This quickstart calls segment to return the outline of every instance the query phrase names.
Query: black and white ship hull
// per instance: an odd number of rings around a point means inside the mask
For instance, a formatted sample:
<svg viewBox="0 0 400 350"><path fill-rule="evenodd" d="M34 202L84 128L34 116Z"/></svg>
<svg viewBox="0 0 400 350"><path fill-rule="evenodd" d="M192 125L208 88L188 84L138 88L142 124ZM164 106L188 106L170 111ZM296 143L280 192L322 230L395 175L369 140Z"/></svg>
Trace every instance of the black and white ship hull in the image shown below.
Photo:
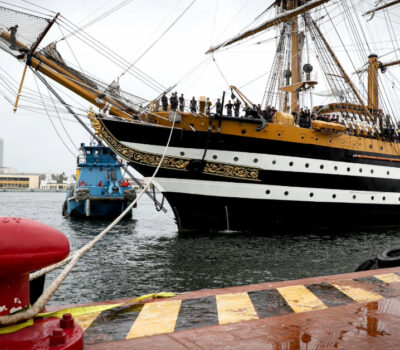
<svg viewBox="0 0 400 350"><path fill-rule="evenodd" d="M274 225L315 227L385 225L400 224L400 158L393 155L386 155L383 161L382 153L364 152L275 140L263 140L238 136L175 130L165 160L157 175L156 183L172 207L180 230L216 231L223 230L246 230L267 231ZM145 125L129 124L103 120L103 138L138 171L145 176L151 176L164 150L170 129Z"/></svg>

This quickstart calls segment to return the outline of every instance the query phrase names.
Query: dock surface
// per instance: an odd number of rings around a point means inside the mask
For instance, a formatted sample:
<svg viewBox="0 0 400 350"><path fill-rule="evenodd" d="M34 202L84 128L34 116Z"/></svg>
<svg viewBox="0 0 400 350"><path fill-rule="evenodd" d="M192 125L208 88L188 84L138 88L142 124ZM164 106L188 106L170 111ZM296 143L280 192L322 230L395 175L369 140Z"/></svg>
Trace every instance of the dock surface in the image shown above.
<svg viewBox="0 0 400 350"><path fill-rule="evenodd" d="M166 299L156 299L145 304L113 309L94 314L75 317L84 330L85 349L158 349L162 350L211 349L264 349L268 350L325 349L400 349L400 268L387 269L272 283L190 292Z"/></svg>

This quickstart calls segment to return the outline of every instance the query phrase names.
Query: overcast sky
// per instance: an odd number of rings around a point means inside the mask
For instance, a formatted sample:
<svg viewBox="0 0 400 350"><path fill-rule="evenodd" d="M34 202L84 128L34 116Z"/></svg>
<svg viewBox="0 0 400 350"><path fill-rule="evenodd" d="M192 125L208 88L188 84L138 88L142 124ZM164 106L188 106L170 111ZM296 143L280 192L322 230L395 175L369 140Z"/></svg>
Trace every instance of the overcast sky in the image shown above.
<svg viewBox="0 0 400 350"><path fill-rule="evenodd" d="M209 47L236 34L253 22L255 18L271 4L273 0L197 0L165 36L135 65L165 87L178 83L176 90L188 97L204 95L214 99L219 98L228 83L243 88L243 92L256 103L260 103L263 95L267 78L266 73L270 70L276 43L269 39L262 45L254 45L258 41L272 38L277 34L272 30L251 42L217 54L215 59L223 74L221 74L211 56L203 54ZM1 115L0 138L4 139L4 165L25 172L44 173L48 171L74 173L76 165L75 161L76 149L81 142L89 142L89 138L83 129L66 114L60 114L63 123L53 114L54 127L45 112L40 114L20 109L14 115L11 105L0 96L0 111ZM131 63L138 58L173 21L188 7L192 0L133 0L124 7L88 28L86 31ZM74 54L83 70L109 83L122 74L123 70L95 52L73 36L58 43L58 50L67 61L77 65ZM60 13L74 23L81 26L122 2L118 0L87 1L29 0L50 10ZM158 92L148 87L130 75L126 74L119 81L122 89L147 99L157 96ZM1 66L19 83L24 66L5 52L0 51ZM59 26L55 25L45 39L44 45L62 37ZM339 47L340 43L332 27L327 23L328 37L333 47ZM32 72L28 71L24 87L37 90ZM87 110L91 104L69 93L76 100L68 102ZM393 50L393 43L381 42L374 47L386 53ZM25 7L35 8L21 0L16 0L12 3ZM393 9L394 19L400 21L400 7ZM40 85L41 93L48 99L48 91ZM375 2L370 0L364 3L367 10ZM60 138L65 142L74 155L69 152ZM346 68L350 74L352 69L347 63ZM375 36L383 29L376 29ZM60 29L66 33L65 26ZM23 95L29 90L23 90Z"/></svg>

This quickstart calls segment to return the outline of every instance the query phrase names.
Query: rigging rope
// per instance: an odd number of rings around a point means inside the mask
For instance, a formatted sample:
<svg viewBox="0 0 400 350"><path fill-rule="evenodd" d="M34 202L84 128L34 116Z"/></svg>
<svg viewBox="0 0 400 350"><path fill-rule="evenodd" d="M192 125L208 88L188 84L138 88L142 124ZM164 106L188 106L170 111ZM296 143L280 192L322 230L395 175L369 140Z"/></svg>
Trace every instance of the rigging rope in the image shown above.
<svg viewBox="0 0 400 350"><path fill-rule="evenodd" d="M84 31L80 31L82 32L77 32L75 37L80 40L95 51L122 69L126 69L130 64L129 62L102 43ZM134 77L150 87L156 91L161 92L166 88L148 75L136 67L132 66L128 72ZM63 16L59 16L59 21L64 28L69 31L74 31L77 26Z"/></svg>
<svg viewBox="0 0 400 350"><path fill-rule="evenodd" d="M74 148L78 151L79 150L76 146L74 142L66 129L60 117L59 113L52 96L50 90L48 89L47 88L49 96L51 99L53 103L54 107L55 110L58 118L63 129L65 133L69 139Z"/></svg>
<svg viewBox="0 0 400 350"><path fill-rule="evenodd" d="M192 6L197 0L192 0L191 2L184 10L167 28L147 49L124 71L123 71L119 77L120 78L131 68L142 58L158 43L158 41L162 39L168 32Z"/></svg>
<svg viewBox="0 0 400 350"><path fill-rule="evenodd" d="M55 14L56 14L56 12L43 7L36 4L32 2L25 0L21 0L24 2L37 7L52 13Z"/></svg>
<svg viewBox="0 0 400 350"><path fill-rule="evenodd" d="M212 59L215 64L217 68L217 69L221 75L227 85L228 89L231 86L223 73L216 60L214 54L212 55Z"/></svg>
<svg viewBox="0 0 400 350"><path fill-rule="evenodd" d="M134 0L123 0L122 2L112 8L84 25L79 27L75 32L72 32L61 38L62 39L57 40L57 42L65 39L77 33L77 32L82 31L92 25L112 14L115 12L128 4Z"/></svg>
<svg viewBox="0 0 400 350"><path fill-rule="evenodd" d="M52 125L57 135L63 144L69 152L75 159L76 157L76 156L72 150L71 152L71 150L65 142L58 131L53 122L47 109L45 105L43 104L45 108L46 114L47 114ZM41 95L41 94L39 86L37 82L36 76L34 74L34 78L40 97Z"/></svg>

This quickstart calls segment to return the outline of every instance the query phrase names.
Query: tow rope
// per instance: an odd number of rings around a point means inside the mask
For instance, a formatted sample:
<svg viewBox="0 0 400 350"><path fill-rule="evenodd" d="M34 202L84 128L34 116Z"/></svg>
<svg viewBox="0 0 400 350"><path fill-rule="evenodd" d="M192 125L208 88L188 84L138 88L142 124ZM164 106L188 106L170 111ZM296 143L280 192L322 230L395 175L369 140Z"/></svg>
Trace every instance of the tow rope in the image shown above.
<svg viewBox="0 0 400 350"><path fill-rule="evenodd" d="M53 312L39 313L35 318L49 318L51 317L62 318L64 313L70 313L74 317L96 313L116 308L123 306L127 306L147 299L166 298L174 297L176 294L172 292L159 292L161 293L156 293L144 295L124 303L108 304L101 305L83 306L68 308ZM0 335L4 334L8 334L16 332L20 330L34 325L34 319L30 319L26 321L18 324L0 328Z"/></svg>

